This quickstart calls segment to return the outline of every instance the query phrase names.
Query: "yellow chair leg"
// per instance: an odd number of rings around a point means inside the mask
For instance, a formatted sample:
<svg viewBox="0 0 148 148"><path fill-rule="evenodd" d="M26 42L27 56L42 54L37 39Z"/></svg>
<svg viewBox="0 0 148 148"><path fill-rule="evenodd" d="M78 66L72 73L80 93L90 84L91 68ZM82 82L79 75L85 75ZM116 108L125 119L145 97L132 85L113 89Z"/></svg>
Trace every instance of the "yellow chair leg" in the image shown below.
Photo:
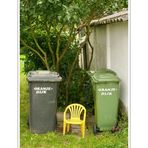
<svg viewBox="0 0 148 148"><path fill-rule="evenodd" d="M65 135L66 129L66 123L64 121L63 128L63 135Z"/></svg>
<svg viewBox="0 0 148 148"><path fill-rule="evenodd" d="M69 132L70 128L70 124L67 124L67 132Z"/></svg>
<svg viewBox="0 0 148 148"><path fill-rule="evenodd" d="M85 124L82 124L82 138L84 138L85 132Z"/></svg>
<svg viewBox="0 0 148 148"><path fill-rule="evenodd" d="M83 132L83 124L81 124L80 127L81 135Z"/></svg>

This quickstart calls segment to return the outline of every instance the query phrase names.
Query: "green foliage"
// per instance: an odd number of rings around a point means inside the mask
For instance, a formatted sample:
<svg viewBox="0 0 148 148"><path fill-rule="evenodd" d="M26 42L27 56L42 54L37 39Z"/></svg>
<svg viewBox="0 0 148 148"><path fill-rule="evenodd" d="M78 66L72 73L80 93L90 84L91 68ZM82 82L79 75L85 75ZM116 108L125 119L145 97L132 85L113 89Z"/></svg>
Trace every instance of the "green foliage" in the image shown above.
<svg viewBox="0 0 148 148"><path fill-rule="evenodd" d="M60 90L58 101L58 106L61 106L62 108L66 105L73 102L77 102L81 103L85 105L89 108L91 108L93 104L92 94L91 93L89 80L85 71L80 68L78 64L78 59L76 62L73 69L71 78L70 79L70 83L68 88L67 89L69 90L66 90L66 86L68 82L67 78L72 65L75 58L79 50L77 44L78 43L74 43L69 47L68 51L63 58L60 64L60 74L62 77L62 81L60 84ZM41 60L34 52L27 49L25 49L24 52L25 57L24 62L24 69L25 73L27 73L32 70L35 70L40 69L45 70L46 68L41 61ZM46 44L46 40L44 34L40 35L38 35L37 38L39 43L46 52L49 55L50 55L50 51L48 49L48 45ZM67 43L67 36L63 34L62 34L60 47L61 51ZM57 38L53 32L50 36L50 40L52 41L52 48L55 49L56 47L56 38ZM49 56L48 59L48 63L51 65L53 65L51 57ZM65 97L66 95L66 91L68 91L69 92L68 97L68 102L67 102ZM31 43L32 47L35 47L35 43L34 42L30 40L30 45Z"/></svg>
<svg viewBox="0 0 148 148"><path fill-rule="evenodd" d="M105 11L106 11L107 14L111 14L118 11L122 10L124 8L128 8L128 0L112 0L114 1L110 1L110 5L106 7Z"/></svg>
<svg viewBox="0 0 148 148"><path fill-rule="evenodd" d="M66 79L63 79L63 82L61 82L60 87L60 95L58 99L58 106L63 108L65 106L68 104L75 103L79 103L84 105L88 110L92 112L93 102L94 104L92 93L91 87L91 83L87 77L87 75L85 71L77 67L77 69L75 66L72 76L68 89L69 95L68 94L69 99L68 102L66 102L65 93L61 93L64 92L65 92L65 88L67 81Z"/></svg>
<svg viewBox="0 0 148 148"><path fill-rule="evenodd" d="M25 71L26 73L30 71L30 70L45 69L46 69L45 65L42 64L41 60L36 53L35 53L27 48L21 46L21 51L23 49L23 54L26 55L25 64ZM76 44L72 44L68 49L69 52L67 52L61 62L60 66L60 70L61 74L65 77L68 67L71 65L75 57L78 50L78 49ZM38 42L44 51L47 53L48 57L48 62L51 68L53 65L53 61L52 61L50 52L48 48L48 46L46 40L46 36L43 34L38 33L37 35L36 33L36 38L38 41ZM51 45L52 48L54 53L54 56L56 56L56 48L57 44L56 39L57 41L57 37L56 33L52 32L50 35ZM68 39L66 34L62 34L60 38L61 38L60 48L60 52L62 52L68 42ZM36 48L36 46L33 40L26 36L25 40L30 43L31 47ZM53 68L54 70L54 67Z"/></svg>
<svg viewBox="0 0 148 148"><path fill-rule="evenodd" d="M30 28L37 29L45 30L45 25L51 25L53 29L57 30L63 25L64 25L66 30L71 29L71 28L74 24L76 28L77 27L81 24L83 23L84 24L91 21L94 17L98 17L103 15L107 13L113 13L114 11L118 11L122 9L123 8L127 8L128 6L128 0L76 0L74 1L68 0L21 0L20 6L21 10L20 17L21 21L20 22L21 28L20 26L21 32L24 31L29 31Z"/></svg>
<svg viewBox="0 0 148 148"><path fill-rule="evenodd" d="M87 88L91 88L85 70L80 69L78 65L78 54L80 51L77 41L77 35L81 29L89 26L91 20L97 17L102 17L102 16L112 12L117 11L128 5L126 0L76 0L74 1L68 0L22 0L20 2L20 27L21 49L21 54L26 54L25 65L25 73L31 70L44 69L51 70L59 72L63 79L61 86L59 100L58 102L60 106L73 102L79 102L85 104L90 107L93 105L92 96L91 90Z"/></svg>

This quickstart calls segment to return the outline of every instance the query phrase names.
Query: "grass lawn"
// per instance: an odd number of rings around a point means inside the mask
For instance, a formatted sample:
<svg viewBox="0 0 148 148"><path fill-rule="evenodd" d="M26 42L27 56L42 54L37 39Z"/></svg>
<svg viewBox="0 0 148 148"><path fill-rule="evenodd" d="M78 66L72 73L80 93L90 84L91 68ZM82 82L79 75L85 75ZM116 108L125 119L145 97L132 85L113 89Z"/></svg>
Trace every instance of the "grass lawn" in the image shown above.
<svg viewBox="0 0 148 148"><path fill-rule="evenodd" d="M46 134L32 134L28 128L27 125L27 119L29 107L29 98L28 87L26 79L26 75L22 72L23 70L23 61L21 61L20 84L20 147L23 148L127 148L128 146L128 123L127 118L124 113L122 115L119 122L119 126L120 130L118 132L112 133L110 131L106 132L102 132L95 136L93 134L92 130L92 126L88 126L88 132L83 140L80 135L72 134L68 134L64 136L63 136L61 132L50 132Z"/></svg>

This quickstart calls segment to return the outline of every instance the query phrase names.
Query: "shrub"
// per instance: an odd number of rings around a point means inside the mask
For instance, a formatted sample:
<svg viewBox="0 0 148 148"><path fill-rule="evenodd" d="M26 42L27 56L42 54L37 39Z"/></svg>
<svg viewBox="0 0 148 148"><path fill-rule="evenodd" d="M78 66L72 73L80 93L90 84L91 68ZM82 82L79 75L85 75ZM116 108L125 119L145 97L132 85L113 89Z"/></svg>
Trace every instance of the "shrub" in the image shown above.
<svg viewBox="0 0 148 148"><path fill-rule="evenodd" d="M77 52L78 54L79 50L77 43L75 41L70 47L66 53L61 61L60 65L60 69L59 72L62 78L62 82L60 83L60 87L58 99L58 107L65 108L65 106L69 104L74 102L81 103L87 107L87 108L91 108L93 104L92 93L89 79L88 78L85 70L82 70L79 66ZM29 71L36 70L45 70L46 68L41 61L41 59L32 51L26 48L27 49L23 49L23 54L25 55L24 68L25 73L28 73ZM43 34L38 34L37 39L42 48L45 50L48 56L48 61L50 65L53 65L52 61L46 40L44 34L42 33ZM63 34L60 38L61 40L60 49L62 50L66 44L67 42L67 36ZM50 39L52 43L52 49L56 49L56 38L57 38L53 32L50 36ZM73 63L76 57L77 59L74 66L74 67L72 71L72 74L69 80L68 82L68 80L69 72ZM26 37L26 39L31 45L31 46L35 48L35 43L30 39ZM53 68L50 70L54 70L54 66Z"/></svg>

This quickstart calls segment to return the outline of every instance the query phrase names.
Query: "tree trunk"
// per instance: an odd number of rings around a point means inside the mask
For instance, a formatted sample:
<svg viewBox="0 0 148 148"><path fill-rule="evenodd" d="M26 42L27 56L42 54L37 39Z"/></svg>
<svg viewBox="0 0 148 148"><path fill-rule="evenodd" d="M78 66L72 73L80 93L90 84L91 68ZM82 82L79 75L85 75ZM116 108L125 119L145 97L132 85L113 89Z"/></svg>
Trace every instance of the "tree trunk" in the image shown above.
<svg viewBox="0 0 148 148"><path fill-rule="evenodd" d="M78 50L74 60L71 67L70 68L67 78L66 89L66 103L68 103L69 99L68 101L69 95L69 90L71 85L70 84L73 70L78 58L79 52L79 50Z"/></svg>

